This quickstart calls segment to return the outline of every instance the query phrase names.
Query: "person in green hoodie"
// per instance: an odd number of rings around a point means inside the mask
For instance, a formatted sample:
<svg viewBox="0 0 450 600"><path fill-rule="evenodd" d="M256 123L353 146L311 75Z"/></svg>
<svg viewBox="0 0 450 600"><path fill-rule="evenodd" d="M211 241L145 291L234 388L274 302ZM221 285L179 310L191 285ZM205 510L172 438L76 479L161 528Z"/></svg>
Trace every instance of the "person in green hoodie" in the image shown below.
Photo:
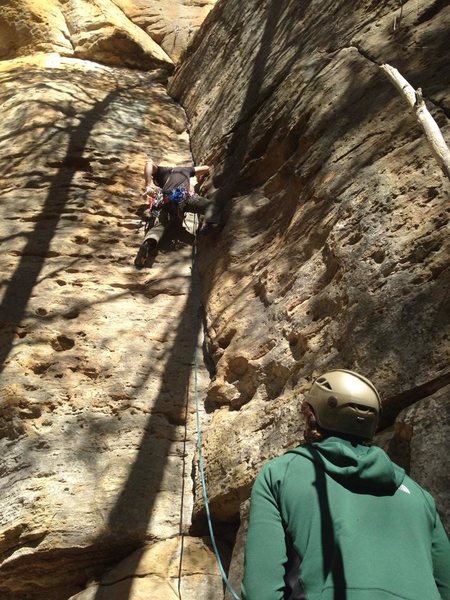
<svg viewBox="0 0 450 600"><path fill-rule="evenodd" d="M351 371L334 369L315 380L303 406L306 419L305 444L267 463L258 476L252 490L250 516L245 552L245 565L242 593L242 600L450 600L450 544L431 496L389 459L384 451L368 444L376 430L381 406L378 392L369 380Z"/></svg>

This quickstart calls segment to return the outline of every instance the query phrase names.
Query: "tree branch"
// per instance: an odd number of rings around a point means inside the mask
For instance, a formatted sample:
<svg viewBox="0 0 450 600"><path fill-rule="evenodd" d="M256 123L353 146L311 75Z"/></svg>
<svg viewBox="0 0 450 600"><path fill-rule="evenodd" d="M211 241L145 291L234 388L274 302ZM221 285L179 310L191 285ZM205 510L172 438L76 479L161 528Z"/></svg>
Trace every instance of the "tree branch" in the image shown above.
<svg viewBox="0 0 450 600"><path fill-rule="evenodd" d="M379 66L394 85L410 107L415 112L416 118L421 126L437 160L447 177L450 181L450 151L440 130L436 122L428 110L422 96L422 91L420 88L416 91L400 73L397 69L387 64Z"/></svg>

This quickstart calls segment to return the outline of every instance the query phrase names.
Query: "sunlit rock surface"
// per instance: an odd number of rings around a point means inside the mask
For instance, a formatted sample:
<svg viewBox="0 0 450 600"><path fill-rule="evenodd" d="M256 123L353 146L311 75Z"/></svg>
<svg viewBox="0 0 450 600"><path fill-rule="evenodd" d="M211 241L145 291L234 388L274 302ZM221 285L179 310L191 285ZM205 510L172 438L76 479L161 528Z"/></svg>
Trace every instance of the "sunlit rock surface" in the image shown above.
<svg viewBox="0 0 450 600"><path fill-rule="evenodd" d="M314 375L338 366L360 371L376 383L384 399L384 425L392 421L401 409L442 389L449 382L449 184L432 155L421 129L377 64L387 61L400 69L413 85L422 87L428 105L446 137L450 140L448 71L445 67L449 7L440 3L406 3L400 13L397 2L362 3L350 11L344 2L239 2L231 0L215 7L169 89L187 108L193 150L199 162L213 162L216 171L209 185L224 212L226 224L218 239L203 252L202 271L206 287L208 335L217 373L206 394L214 417L205 439L207 473L213 510L227 520L238 515L239 504L262 461L301 440L284 420L296 414L301 396ZM267 415L274 416L255 436L247 421L257 424ZM435 473L444 473L443 453L433 455ZM206 73L191 85L195 73ZM225 438L229 441L227 454L222 451ZM282 428L281 440L270 441Z"/></svg>
<svg viewBox="0 0 450 600"><path fill-rule="evenodd" d="M92 60L111 65L118 65L142 69L161 67L172 68L173 62L179 59L216 0L177 0L173 1L145 0L5 0L0 7L0 59L8 59L38 52L58 52L63 55Z"/></svg>
<svg viewBox="0 0 450 600"><path fill-rule="evenodd" d="M36 598L60 600L80 589L88 579L150 540L170 538L188 529L192 504L191 472L194 447L192 369L198 329L198 293L191 283L191 247L193 236L187 231L164 245L153 268L137 272L132 262L143 234L137 228L143 165L148 152L157 160L190 163L190 152L183 111L175 104L159 81L157 72L149 75L51 55L0 63L0 90L3 113L0 167L2 242L1 348L0 427L2 453L0 531L0 595L3 600ZM204 386L205 370L199 370L200 393Z"/></svg>
<svg viewBox="0 0 450 600"><path fill-rule="evenodd" d="M114 0L115 4L120 7L129 18L147 32L149 36L159 44L173 61L177 62L194 36L199 27L217 0Z"/></svg>
<svg viewBox="0 0 450 600"><path fill-rule="evenodd" d="M20 55L32 54L38 52L49 52L54 51L63 54L73 54L73 47L70 40L70 34L59 0L3 0L0 9L0 59L10 59Z"/></svg>
<svg viewBox="0 0 450 600"><path fill-rule="evenodd" d="M422 86L426 101L448 141L449 90L446 63L448 6L437 1L361 3L349 11L346 2L286 2L219 0L194 39L194 33L214 1L66 0L6 0L0 8L0 102L3 110L0 137L1 240L0 383L0 596L2 600L166 600L170 598L224 600L223 586L209 543L195 453L193 370L197 355L207 485L220 549L226 569L239 518L241 522L229 571L233 585L239 590L249 491L263 462L302 441L301 401L312 377L328 367L343 366L361 371L375 381L384 398L383 431L376 441L433 493L445 520L449 518L447 439L448 435L448 186L411 114L377 65L388 60L417 87ZM165 240L153 265L138 273L132 263L143 233L136 231L145 156L168 163L191 162L190 142L197 161L214 167L205 191L214 194L227 222L222 232L200 241L201 289L191 262L193 236L187 231ZM166 91L167 78L191 41L187 56L169 91L185 104L192 138L187 137L185 112ZM202 300L205 306L206 346L197 350Z"/></svg>
<svg viewBox="0 0 450 600"><path fill-rule="evenodd" d="M171 70L173 61L150 36L134 23L110 0L70 0L66 2L50 0L44 2L33 0L6 0L0 11L0 58L5 59L41 52L50 52L54 51L66 56L72 56L113 65L121 65L144 69L163 67Z"/></svg>
<svg viewBox="0 0 450 600"><path fill-rule="evenodd" d="M84 591L74 596L69 600L149 600L150 598L158 600L175 600L179 598L198 598L211 599L220 597L222 580L218 571L214 554L208 543L208 539L187 537L181 538L175 537L156 543L134 553L105 575L99 585L91 585ZM227 557L227 549L221 548L222 556Z"/></svg>

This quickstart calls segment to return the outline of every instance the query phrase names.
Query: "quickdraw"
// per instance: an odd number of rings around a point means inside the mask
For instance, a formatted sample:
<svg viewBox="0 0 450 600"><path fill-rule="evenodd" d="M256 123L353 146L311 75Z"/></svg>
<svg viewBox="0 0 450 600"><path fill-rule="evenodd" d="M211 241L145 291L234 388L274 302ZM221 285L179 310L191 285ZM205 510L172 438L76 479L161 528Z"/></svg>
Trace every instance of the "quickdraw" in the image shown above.
<svg viewBox="0 0 450 600"><path fill-rule="evenodd" d="M187 189L182 187L179 187L174 189L164 196L168 198L168 202L171 202L181 208L185 201L189 198L191 194Z"/></svg>
<svg viewBox="0 0 450 600"><path fill-rule="evenodd" d="M163 193L161 189L155 189L146 193L149 199L149 210L150 214L155 208L157 210L162 208L165 203L165 199Z"/></svg>

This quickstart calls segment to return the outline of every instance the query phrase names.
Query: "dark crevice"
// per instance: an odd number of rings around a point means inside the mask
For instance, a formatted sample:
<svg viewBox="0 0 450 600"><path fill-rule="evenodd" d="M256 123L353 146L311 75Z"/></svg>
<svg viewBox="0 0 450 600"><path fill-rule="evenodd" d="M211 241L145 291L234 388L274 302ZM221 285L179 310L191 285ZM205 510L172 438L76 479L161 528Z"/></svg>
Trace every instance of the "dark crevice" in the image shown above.
<svg viewBox="0 0 450 600"><path fill-rule="evenodd" d="M358 51L360 55L368 60L377 66L380 66L380 63L376 60L374 56L371 55L368 51L363 49L360 45L356 44L357 45L349 46L349 48L354 48Z"/></svg>
<svg viewBox="0 0 450 600"><path fill-rule="evenodd" d="M425 97L424 95L424 99L425 99L429 102L435 106L435 108L442 111L449 120L450 118L450 108L444 105L444 101L443 100L439 101L431 97Z"/></svg>
<svg viewBox="0 0 450 600"><path fill-rule="evenodd" d="M207 324L206 315L203 304L200 309L200 313L202 324L202 332L203 336L202 347L202 356L204 365L206 369L211 380L215 377L216 373L216 366L212 354L210 347L210 340L208 332Z"/></svg>
<svg viewBox="0 0 450 600"><path fill-rule="evenodd" d="M367 135L363 140L363 141L352 147L347 151L343 154L332 161L332 163L335 163L341 160L347 156L351 154L356 150L362 146L367 143L368 140L375 136L382 135L383 135L384 131L376 131Z"/></svg>
<svg viewBox="0 0 450 600"><path fill-rule="evenodd" d="M422 15L415 21L415 25L423 24L425 22L431 19L435 16L442 10L450 4L450 0L436 0L432 5L428 7Z"/></svg>
<svg viewBox="0 0 450 600"><path fill-rule="evenodd" d="M355 44L356 45L345 46L339 50L349 49L353 48L357 50L360 55L368 60L378 67L380 67L382 63L376 60L369 52L365 50L359 45ZM444 101L442 100L439 101L431 97L426 96L423 93L423 98L427 101L434 105L437 109L442 110L446 117L450 120L450 108L444 105ZM446 5L450 0L444 0Z"/></svg>
<svg viewBox="0 0 450 600"><path fill-rule="evenodd" d="M450 383L450 372L449 372L414 388L403 391L396 395L386 398L383 404L383 409L379 429L381 430L393 424L399 413L406 408L430 396Z"/></svg>

